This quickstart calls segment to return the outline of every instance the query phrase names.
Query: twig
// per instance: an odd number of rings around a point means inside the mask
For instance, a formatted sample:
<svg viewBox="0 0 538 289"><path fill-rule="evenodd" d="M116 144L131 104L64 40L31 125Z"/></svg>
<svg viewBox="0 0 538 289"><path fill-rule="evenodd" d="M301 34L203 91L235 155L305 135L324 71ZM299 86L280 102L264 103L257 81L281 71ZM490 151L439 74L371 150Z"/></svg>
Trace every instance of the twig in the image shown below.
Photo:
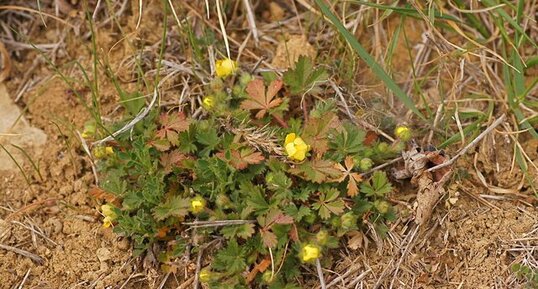
<svg viewBox="0 0 538 289"><path fill-rule="evenodd" d="M161 282L158 288L159 289L161 289L165 286L166 282L168 279L171 273L172 272L168 272L164 277Z"/></svg>
<svg viewBox="0 0 538 289"><path fill-rule="evenodd" d="M203 249L204 248L200 247L198 252L196 264L196 268L194 278L194 289L198 289L199 285L199 275L201 268L201 263L203 251Z"/></svg>
<svg viewBox="0 0 538 289"><path fill-rule="evenodd" d="M433 167L426 170L426 172L431 172L451 165L460 157L464 155L467 151L479 142L488 134L495 128L503 122L506 116L507 115L503 114L485 130L471 142L461 150L452 158L446 162L443 163Z"/></svg>
<svg viewBox="0 0 538 289"><path fill-rule="evenodd" d="M254 220L220 220L216 221L205 221L185 222L181 224L186 225L187 225L191 227L192 228L211 227L215 227L233 225L239 225L251 223L256 223L256 221Z"/></svg>
<svg viewBox="0 0 538 289"><path fill-rule="evenodd" d="M1 41L0 43L0 55L2 58L2 63L3 67L0 70L0 83L2 83L9 76L11 69L11 63L9 54L4 45Z"/></svg>
<svg viewBox="0 0 538 289"><path fill-rule="evenodd" d="M397 162L398 162L404 158L401 156L392 160L377 166L364 173L361 173L361 176L364 176L372 173L375 171L379 170Z"/></svg>
<svg viewBox="0 0 538 289"><path fill-rule="evenodd" d="M325 282L322 270L321 264L318 257L318 259L316 259L316 266L319 279L320 283L321 289L326 289L327 287L325 283Z"/></svg>
<svg viewBox="0 0 538 289"><path fill-rule="evenodd" d="M20 284L19 283L18 289L22 289L25 283L26 282L31 270L31 268L29 268Z"/></svg>
<svg viewBox="0 0 538 289"><path fill-rule="evenodd" d="M256 26L255 17L249 0L243 0L243 4L244 4L247 16L247 20L253 37L255 41L255 45L258 46L259 40L258 31Z"/></svg>
<svg viewBox="0 0 538 289"><path fill-rule="evenodd" d="M43 265L44 261L44 259L43 258L39 256L24 250L14 247L2 244L0 244L0 249L5 249L3 250L11 251L17 254L19 254L28 258L29 258L40 265Z"/></svg>
<svg viewBox="0 0 538 289"><path fill-rule="evenodd" d="M158 95L157 88L155 88L153 97L149 105L139 112L135 118L128 123L123 127L105 138L98 141L93 142L91 146L99 145L105 142L110 141L117 137L120 134L129 130L133 127L147 115L155 103L156 100Z"/></svg>
<svg viewBox="0 0 538 289"><path fill-rule="evenodd" d="M75 131L81 143L83 149L86 154L88 155L92 172L94 176L95 184L97 187L99 184L99 180L95 163L93 160L93 158L86 141L82 136L78 130Z"/></svg>
<svg viewBox="0 0 538 289"><path fill-rule="evenodd" d="M354 265L356 266L351 266L351 268L344 273L340 275L336 278L332 280L329 284L326 285L327 288L329 288L335 285L340 282L347 277L360 269L362 267L359 265Z"/></svg>

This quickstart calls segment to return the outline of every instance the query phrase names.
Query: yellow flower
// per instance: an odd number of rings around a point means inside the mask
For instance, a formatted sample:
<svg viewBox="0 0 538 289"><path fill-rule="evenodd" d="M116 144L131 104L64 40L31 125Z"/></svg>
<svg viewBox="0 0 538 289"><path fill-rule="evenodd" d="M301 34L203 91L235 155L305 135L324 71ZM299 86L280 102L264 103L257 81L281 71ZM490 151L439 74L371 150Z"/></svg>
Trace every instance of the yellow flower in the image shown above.
<svg viewBox="0 0 538 289"><path fill-rule="evenodd" d="M105 147L101 146L99 146L92 149L92 152L95 158L100 159L101 159L114 154L114 150L113 147L109 146Z"/></svg>
<svg viewBox="0 0 538 289"><path fill-rule="evenodd" d="M227 58L224 59L218 60L216 62L216 75L219 77L224 78L235 73L237 70L237 62Z"/></svg>
<svg viewBox="0 0 538 289"><path fill-rule="evenodd" d="M101 211L104 216L105 216L103 220L103 227L106 228L110 227L115 219L117 218L117 214L115 213L113 209L114 208L113 206L108 204L105 204L101 206Z"/></svg>
<svg viewBox="0 0 538 289"><path fill-rule="evenodd" d="M403 141L408 141L410 138L411 140L412 134L410 128L406 126L397 126L395 130L395 135Z"/></svg>
<svg viewBox="0 0 538 289"><path fill-rule="evenodd" d="M306 244L308 245L303 246L301 250L301 258L303 262L309 262L318 259L320 256L320 249L318 246L310 244Z"/></svg>
<svg viewBox="0 0 538 289"><path fill-rule="evenodd" d="M306 144L303 140L294 133L291 133L286 136L285 141L285 148L289 158L300 161L304 160L306 156L306 153L310 150L310 146Z"/></svg>
<svg viewBox="0 0 538 289"><path fill-rule="evenodd" d="M215 103L215 100L213 96L205 96L203 100L203 106L207 109L209 109L213 107Z"/></svg>
<svg viewBox="0 0 538 289"><path fill-rule="evenodd" d="M205 207L206 203L206 202L202 197L198 196L191 200L191 211L195 214L197 214L203 211Z"/></svg>

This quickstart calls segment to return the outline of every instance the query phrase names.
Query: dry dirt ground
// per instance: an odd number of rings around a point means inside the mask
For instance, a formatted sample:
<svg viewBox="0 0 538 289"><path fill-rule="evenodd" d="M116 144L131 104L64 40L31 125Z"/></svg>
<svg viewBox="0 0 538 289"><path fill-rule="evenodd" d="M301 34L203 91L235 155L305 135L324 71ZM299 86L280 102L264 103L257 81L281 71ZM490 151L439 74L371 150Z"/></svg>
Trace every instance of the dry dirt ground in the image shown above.
<svg viewBox="0 0 538 289"><path fill-rule="evenodd" d="M28 180L3 152L0 167L0 288L7 288L77 288L139 288L158 287L163 277L154 268L143 268L141 260L131 258L130 242L101 227L97 203L88 192L94 185L94 176L89 162L74 131L82 128L89 115L71 90L47 64L43 57L30 46L1 34L12 64L9 77L0 84L20 110L21 117L15 122L28 122L24 129L41 130L46 136L46 141L30 140L19 142L38 166L40 174L36 173L31 164L11 143L18 143L21 132L13 129L0 132L0 141L19 161ZM405 213L412 210L412 201L416 192L405 184L390 197L403 216L391 226L391 232L385 241L358 236L359 241L337 255L337 266L325 274L328 283L341 276L334 286L338 288L372 288L377 284L399 288L518 288L522 282L516 279L510 270L511 264L537 257L538 235L538 214L536 202L522 183L523 177L517 168L512 170L512 144L507 136L495 133L484 140L477 149L456 164L457 172L469 174L470 178L455 178L448 186L448 194L438 206L430 225L410 247L406 242L409 234ZM71 65L75 58L88 67L91 63L91 51L87 46L89 39L83 37L87 30L76 31L50 18L46 19L47 27L43 26L38 15L28 12L32 19L18 19L30 41L40 44L61 43L57 48L47 48L48 55L73 78L82 77ZM121 16L125 35L131 34L148 49L155 49L162 22L146 20L163 18L158 1L150 1L143 13L144 20L135 32L137 8L133 3ZM108 55L113 67L121 67L120 63L135 51L125 43L115 27L104 25L98 29L98 47ZM111 84L101 80L101 100L105 114L112 118L117 117L117 98ZM183 271L167 279L166 288L192 288L191 259ZM60 18L75 25L84 26L83 15L67 6L59 11ZM534 163L538 164L538 143L530 140L523 143ZM273 9L268 17L289 17L294 14ZM42 1L48 12L54 12L52 1ZM91 93L75 86L88 101ZM7 21L8 12L3 9L0 20ZM479 175L483 174L490 187L485 187ZM403 59L398 65L406 66ZM246 57L245 62L255 61ZM175 22L169 18L171 27Z"/></svg>

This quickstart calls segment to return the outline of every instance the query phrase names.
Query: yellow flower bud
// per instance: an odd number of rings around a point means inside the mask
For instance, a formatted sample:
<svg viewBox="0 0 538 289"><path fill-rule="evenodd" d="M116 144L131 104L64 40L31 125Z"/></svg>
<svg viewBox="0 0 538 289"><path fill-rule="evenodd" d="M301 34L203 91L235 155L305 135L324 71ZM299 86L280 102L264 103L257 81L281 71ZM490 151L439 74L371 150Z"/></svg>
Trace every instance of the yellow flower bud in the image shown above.
<svg viewBox="0 0 538 289"><path fill-rule="evenodd" d="M211 281L212 273L208 268L202 268L204 269L200 270L199 277L200 282L205 283L209 283L207 282Z"/></svg>
<svg viewBox="0 0 538 289"><path fill-rule="evenodd" d="M83 132L81 134L82 138L86 139L94 136L94 135L96 131L96 127L94 123L93 123L90 122L85 124Z"/></svg>
<svg viewBox="0 0 538 289"><path fill-rule="evenodd" d="M285 141L285 148L289 158L300 161L304 160L308 151L310 150L310 146L306 144L303 140L294 133L291 133L286 136Z"/></svg>
<svg viewBox="0 0 538 289"><path fill-rule="evenodd" d="M191 211L195 214L197 214L203 211L205 207L206 203L206 202L202 197L198 196L191 200Z"/></svg>
<svg viewBox="0 0 538 289"><path fill-rule="evenodd" d="M111 226L113 222L117 217L117 215L114 211L114 206L113 206L109 204L105 204L101 206L101 212L104 216L103 223L103 227L107 228Z"/></svg>
<svg viewBox="0 0 538 289"><path fill-rule="evenodd" d="M411 139L412 135L412 133L409 127L405 126L397 126L395 130L395 135L403 141L407 141Z"/></svg>
<svg viewBox="0 0 538 289"><path fill-rule="evenodd" d="M95 158L100 159L101 159L114 154L114 150L113 147L109 146L105 147L101 146L99 146L92 149L92 152Z"/></svg>
<svg viewBox="0 0 538 289"><path fill-rule="evenodd" d="M213 96L206 96L205 98L204 96L203 102L202 100L204 108L209 109L213 107L215 103L215 100Z"/></svg>
<svg viewBox="0 0 538 289"><path fill-rule="evenodd" d="M216 68L216 75L219 77L224 78L235 73L237 70L237 62L232 60L228 58L224 58L226 59L217 60L215 70Z"/></svg>
<svg viewBox="0 0 538 289"><path fill-rule="evenodd" d="M313 261L319 258L321 254L320 249L318 246L312 244L308 244L302 247L300 255L303 262L308 262Z"/></svg>

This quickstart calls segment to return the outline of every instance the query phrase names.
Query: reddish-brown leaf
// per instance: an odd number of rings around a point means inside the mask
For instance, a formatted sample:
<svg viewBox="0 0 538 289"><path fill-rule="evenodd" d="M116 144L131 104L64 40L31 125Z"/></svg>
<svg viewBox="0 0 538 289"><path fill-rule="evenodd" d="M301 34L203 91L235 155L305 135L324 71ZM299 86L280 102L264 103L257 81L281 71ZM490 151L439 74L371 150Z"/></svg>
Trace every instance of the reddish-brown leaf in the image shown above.
<svg viewBox="0 0 538 289"><path fill-rule="evenodd" d="M241 151L235 150L231 150L231 159L227 160L224 152L217 153L217 157L229 162L233 167L239 170L246 169L249 165L261 163L265 158L261 152L256 152L249 148L244 149L239 150Z"/></svg>
<svg viewBox="0 0 538 289"><path fill-rule="evenodd" d="M282 103L282 98L275 97L282 87L283 84L281 80L275 80L268 85L267 90L262 79L254 79L247 85L246 90L249 98L241 103L241 108L249 110L258 110L255 117L259 119L264 117L268 110L276 107Z"/></svg>
<svg viewBox="0 0 538 289"><path fill-rule="evenodd" d="M89 194L97 199L102 200L104 200L109 203L113 203L117 201L115 200L118 200L116 196L111 193L107 192L100 188L96 187L93 187L89 189Z"/></svg>
<svg viewBox="0 0 538 289"><path fill-rule="evenodd" d="M363 140L364 145L366 145L368 146L373 144L378 138L378 134L373 131L368 131L366 134L364 141Z"/></svg>
<svg viewBox="0 0 538 289"><path fill-rule="evenodd" d="M340 127L340 123L336 114L330 112L318 118L311 117L306 124L302 136L303 140L308 144L317 155L323 155L327 151L328 147L328 134L331 129Z"/></svg>
<svg viewBox="0 0 538 289"><path fill-rule="evenodd" d="M274 248L277 244L278 243L276 235L272 232L268 230L261 229L260 232L264 245L268 247L269 248Z"/></svg>
<svg viewBox="0 0 538 289"><path fill-rule="evenodd" d="M173 151L169 153L165 153L161 154L160 159L160 163L163 167L164 168L164 172L167 173L171 172L174 167L179 167L182 163L183 161L187 159L186 155L176 150Z"/></svg>
<svg viewBox="0 0 538 289"><path fill-rule="evenodd" d="M187 119L184 113L180 112L170 114L166 113L161 114L159 121L162 127L156 132L156 137L160 139L167 139L170 143L174 145L178 145L179 143L178 133L184 131L188 129L190 125L190 119Z"/></svg>
<svg viewBox="0 0 538 289"><path fill-rule="evenodd" d="M259 273L263 273L268 267L271 263L271 261L269 257L268 257L264 259L260 262L261 263L256 264L253 268L249 273L246 278L247 283L251 283L255 278L258 272Z"/></svg>

